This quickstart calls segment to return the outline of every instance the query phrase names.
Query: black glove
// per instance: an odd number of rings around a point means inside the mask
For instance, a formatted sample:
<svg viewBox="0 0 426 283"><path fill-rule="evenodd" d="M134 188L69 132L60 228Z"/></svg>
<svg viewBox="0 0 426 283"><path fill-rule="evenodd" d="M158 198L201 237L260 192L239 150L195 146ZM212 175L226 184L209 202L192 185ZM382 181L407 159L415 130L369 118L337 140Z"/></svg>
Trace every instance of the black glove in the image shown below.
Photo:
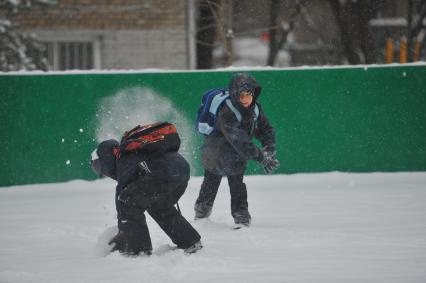
<svg viewBox="0 0 426 283"><path fill-rule="evenodd" d="M117 195L117 201L121 203L123 205L130 205L134 202L132 201L133 195L133 189L128 187L123 188L125 189L120 190L122 191Z"/></svg>
<svg viewBox="0 0 426 283"><path fill-rule="evenodd" d="M126 187L118 194L116 203L121 207L129 209L129 207L135 207L143 211L149 207L152 203L153 202L152 198L148 196L143 192L141 188L134 184L131 184Z"/></svg>
<svg viewBox="0 0 426 283"><path fill-rule="evenodd" d="M278 160L277 160L275 156L276 154L275 152L265 151L263 153L263 158L261 162L262 165L266 174L271 174L274 170L278 168L280 164Z"/></svg>
<svg viewBox="0 0 426 283"><path fill-rule="evenodd" d="M127 235L123 232L120 231L117 235L112 238L108 243L109 246L111 246L111 252L118 251L123 253L128 251L128 239Z"/></svg>
<svg viewBox="0 0 426 283"><path fill-rule="evenodd" d="M145 255L150 255L152 254L151 250L153 249L151 248L142 246L138 238L133 236L133 237L128 235L124 232L123 231L119 231L117 235L112 239L108 242L108 244L111 248L111 252L118 251L123 254L131 256L139 255L142 251Z"/></svg>

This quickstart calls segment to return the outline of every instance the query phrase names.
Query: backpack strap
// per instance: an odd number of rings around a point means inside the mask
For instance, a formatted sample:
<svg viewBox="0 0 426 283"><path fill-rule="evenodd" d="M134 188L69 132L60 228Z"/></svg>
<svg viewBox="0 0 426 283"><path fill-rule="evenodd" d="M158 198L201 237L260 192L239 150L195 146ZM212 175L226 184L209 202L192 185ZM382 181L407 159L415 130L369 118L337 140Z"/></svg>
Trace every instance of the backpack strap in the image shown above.
<svg viewBox="0 0 426 283"><path fill-rule="evenodd" d="M230 111L233 111L238 121L241 122L242 118L241 113L235 108L229 98L228 100L227 98L226 102L227 106L232 110Z"/></svg>
<svg viewBox="0 0 426 283"><path fill-rule="evenodd" d="M209 110L210 113L215 114L216 114L219 107L222 103L222 102L228 98L229 98L229 93L227 89L225 92L221 92L225 94L223 95L216 95L212 100Z"/></svg>
<svg viewBox="0 0 426 283"><path fill-rule="evenodd" d="M258 118L259 114L260 113L259 108L257 104L255 104L255 109L254 109L256 117L256 120Z"/></svg>
<svg viewBox="0 0 426 283"><path fill-rule="evenodd" d="M241 113L235 108L230 99L227 99L226 102L227 106L233 111L238 121L241 122L242 118ZM259 109L257 104L255 104L255 109L254 109L256 117L256 121L259 115Z"/></svg>

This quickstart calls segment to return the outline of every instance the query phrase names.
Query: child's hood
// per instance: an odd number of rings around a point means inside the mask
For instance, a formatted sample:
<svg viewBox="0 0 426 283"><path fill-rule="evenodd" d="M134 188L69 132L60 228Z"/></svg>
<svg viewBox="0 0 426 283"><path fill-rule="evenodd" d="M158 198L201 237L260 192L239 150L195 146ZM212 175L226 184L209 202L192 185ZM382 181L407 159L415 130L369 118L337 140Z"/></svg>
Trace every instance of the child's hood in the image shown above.
<svg viewBox="0 0 426 283"><path fill-rule="evenodd" d="M113 149L119 145L118 141L111 139L112 140L107 140L100 143L97 148L97 154L98 154L101 165L101 173L115 180L117 179L116 172L116 159L113 153Z"/></svg>
<svg viewBox="0 0 426 283"><path fill-rule="evenodd" d="M261 90L261 88L257 82L254 78L244 73L239 73L235 75L234 75L231 80L229 86L229 92L231 99L234 104L239 104L239 98L240 92L245 91L249 91L253 93L254 103L257 99L260 94Z"/></svg>

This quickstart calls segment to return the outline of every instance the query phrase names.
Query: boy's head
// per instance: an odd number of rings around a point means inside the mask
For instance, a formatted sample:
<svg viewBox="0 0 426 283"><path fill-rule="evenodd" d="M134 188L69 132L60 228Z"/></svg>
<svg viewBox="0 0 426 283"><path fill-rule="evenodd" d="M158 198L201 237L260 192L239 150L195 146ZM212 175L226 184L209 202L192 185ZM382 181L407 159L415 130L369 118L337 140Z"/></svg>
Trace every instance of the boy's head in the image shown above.
<svg viewBox="0 0 426 283"><path fill-rule="evenodd" d="M247 74L243 73L239 73L234 75L231 79L229 86L229 90L231 98L231 100L239 105L244 109L248 108L252 105L254 101L256 101L261 92L261 88L258 84L255 79Z"/></svg>
<svg viewBox="0 0 426 283"><path fill-rule="evenodd" d="M239 98L240 102L244 108L246 108L250 107L253 101L253 93L250 91L244 90L240 92Z"/></svg>
<svg viewBox="0 0 426 283"><path fill-rule="evenodd" d="M100 177L104 175L116 180L116 158L113 152L114 148L119 145L118 141L111 139L112 140L107 140L100 143L96 149L92 153L91 166L94 172Z"/></svg>

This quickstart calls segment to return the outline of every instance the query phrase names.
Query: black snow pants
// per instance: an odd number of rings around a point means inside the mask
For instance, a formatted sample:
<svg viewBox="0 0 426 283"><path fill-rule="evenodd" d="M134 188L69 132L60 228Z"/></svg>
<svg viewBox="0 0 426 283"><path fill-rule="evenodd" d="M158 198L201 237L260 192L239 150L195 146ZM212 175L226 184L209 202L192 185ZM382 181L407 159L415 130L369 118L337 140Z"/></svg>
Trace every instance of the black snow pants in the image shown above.
<svg viewBox="0 0 426 283"><path fill-rule="evenodd" d="M136 183L129 184L116 198L116 202L118 215L118 227L121 232L126 234L128 249L136 252L152 250L152 244L144 212L147 211L150 216L156 221L161 228L179 248L185 249L199 241L201 237L198 233L192 226L180 213L174 206L183 194L187 186L187 181L186 183L174 186L170 184L158 184L154 189L152 185L148 188Z"/></svg>
<svg viewBox="0 0 426 283"><path fill-rule="evenodd" d="M247 190L245 183L243 183L243 174L239 175L233 175L227 176L231 198L231 213L234 219L235 223L250 223L251 217L248 211ZM206 170L205 171L204 178L199 195L194 206L196 215L196 218L201 218L208 217L211 213L212 208L221 182L222 176L214 174Z"/></svg>

